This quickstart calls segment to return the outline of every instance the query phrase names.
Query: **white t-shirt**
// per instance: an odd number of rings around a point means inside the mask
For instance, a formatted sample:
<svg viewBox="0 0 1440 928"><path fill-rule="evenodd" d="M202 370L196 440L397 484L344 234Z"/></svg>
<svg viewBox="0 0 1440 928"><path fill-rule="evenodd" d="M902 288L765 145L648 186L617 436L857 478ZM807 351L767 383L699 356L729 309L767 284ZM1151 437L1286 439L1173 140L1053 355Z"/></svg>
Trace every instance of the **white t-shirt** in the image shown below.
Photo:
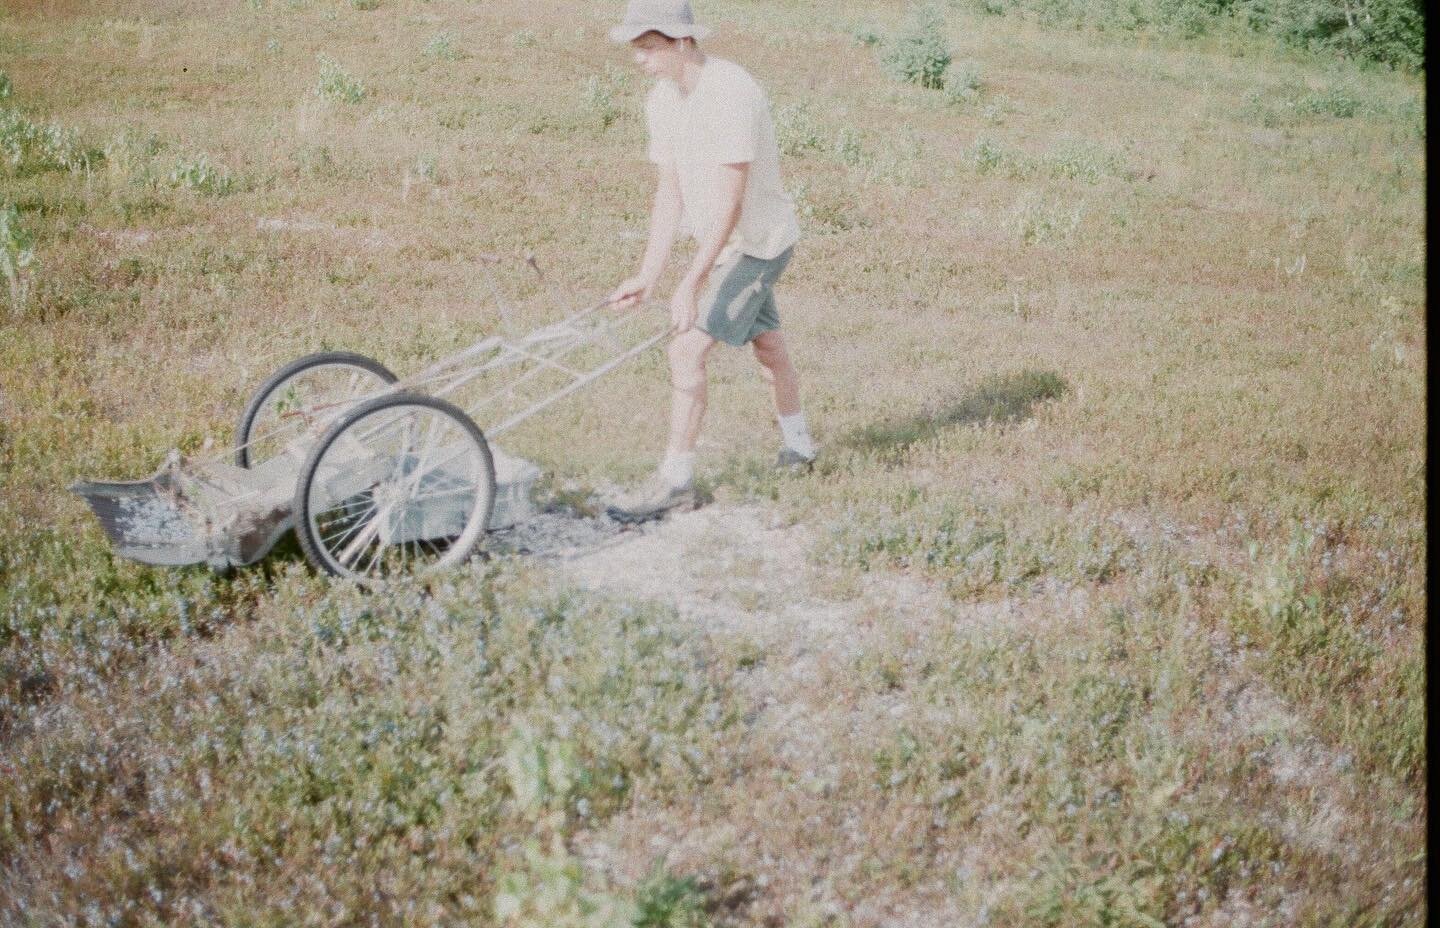
<svg viewBox="0 0 1440 928"><path fill-rule="evenodd" d="M739 220L726 251L734 250L763 259L775 258L798 241L799 228L792 199L782 188L775 131L764 92L744 69L731 61L707 56L696 87L685 97L674 82L661 79L648 94L646 105L650 160L658 164L675 162L684 206L681 230L698 238L714 225L719 211L719 166L747 162L750 166Z"/></svg>

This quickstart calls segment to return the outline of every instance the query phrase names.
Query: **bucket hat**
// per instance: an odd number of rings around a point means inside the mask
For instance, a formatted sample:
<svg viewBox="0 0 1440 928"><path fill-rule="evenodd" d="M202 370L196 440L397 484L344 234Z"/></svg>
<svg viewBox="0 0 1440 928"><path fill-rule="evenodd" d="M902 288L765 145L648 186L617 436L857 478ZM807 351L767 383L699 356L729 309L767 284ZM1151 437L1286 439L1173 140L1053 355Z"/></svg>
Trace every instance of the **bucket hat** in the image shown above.
<svg viewBox="0 0 1440 928"><path fill-rule="evenodd" d="M609 31L610 38L616 43L626 43L649 31L659 32L671 38L693 38L698 40L710 34L709 28L696 23L689 0L628 0L623 22Z"/></svg>

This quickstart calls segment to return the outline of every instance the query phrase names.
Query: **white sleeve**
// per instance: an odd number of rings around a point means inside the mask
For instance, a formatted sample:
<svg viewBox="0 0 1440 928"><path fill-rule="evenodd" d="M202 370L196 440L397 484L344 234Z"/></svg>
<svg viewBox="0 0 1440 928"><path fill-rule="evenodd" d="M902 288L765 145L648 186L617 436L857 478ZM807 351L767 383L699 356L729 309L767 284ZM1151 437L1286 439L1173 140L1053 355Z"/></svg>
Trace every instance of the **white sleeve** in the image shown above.
<svg viewBox="0 0 1440 928"><path fill-rule="evenodd" d="M703 130L705 146L712 162L719 164L747 163L755 160L763 115L766 103L758 88L748 82L737 82L734 93L726 95L725 102L710 113Z"/></svg>

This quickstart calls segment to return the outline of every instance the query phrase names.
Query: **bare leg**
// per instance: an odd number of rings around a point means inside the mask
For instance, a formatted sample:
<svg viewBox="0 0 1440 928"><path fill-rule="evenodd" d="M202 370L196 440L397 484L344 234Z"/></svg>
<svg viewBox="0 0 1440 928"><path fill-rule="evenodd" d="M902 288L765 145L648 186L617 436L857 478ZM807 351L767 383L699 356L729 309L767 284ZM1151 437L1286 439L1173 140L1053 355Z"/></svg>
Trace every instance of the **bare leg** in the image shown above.
<svg viewBox="0 0 1440 928"><path fill-rule="evenodd" d="M801 412L798 374L789 356L783 334L776 329L761 334L753 340L752 345L756 359L762 365L763 375L771 386L776 413L780 416L788 416Z"/></svg>
<svg viewBox="0 0 1440 928"><path fill-rule="evenodd" d="M672 388L671 422L667 451L673 453L693 452L696 447L707 405L707 385L705 365L709 351L715 346L716 340L702 330L691 329L674 337L668 347Z"/></svg>

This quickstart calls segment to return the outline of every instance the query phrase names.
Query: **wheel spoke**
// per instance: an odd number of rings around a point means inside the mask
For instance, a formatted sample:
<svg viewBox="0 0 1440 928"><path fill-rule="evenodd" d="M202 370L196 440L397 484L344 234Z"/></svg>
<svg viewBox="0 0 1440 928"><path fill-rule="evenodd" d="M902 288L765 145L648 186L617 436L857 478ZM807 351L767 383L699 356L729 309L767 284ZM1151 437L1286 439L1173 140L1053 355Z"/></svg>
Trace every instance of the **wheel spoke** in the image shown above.
<svg viewBox="0 0 1440 928"><path fill-rule="evenodd" d="M457 564L465 559L483 531L493 500L493 469L484 440L463 413L443 401L401 395L373 400L339 425L306 468L306 547L329 571L368 583Z"/></svg>

